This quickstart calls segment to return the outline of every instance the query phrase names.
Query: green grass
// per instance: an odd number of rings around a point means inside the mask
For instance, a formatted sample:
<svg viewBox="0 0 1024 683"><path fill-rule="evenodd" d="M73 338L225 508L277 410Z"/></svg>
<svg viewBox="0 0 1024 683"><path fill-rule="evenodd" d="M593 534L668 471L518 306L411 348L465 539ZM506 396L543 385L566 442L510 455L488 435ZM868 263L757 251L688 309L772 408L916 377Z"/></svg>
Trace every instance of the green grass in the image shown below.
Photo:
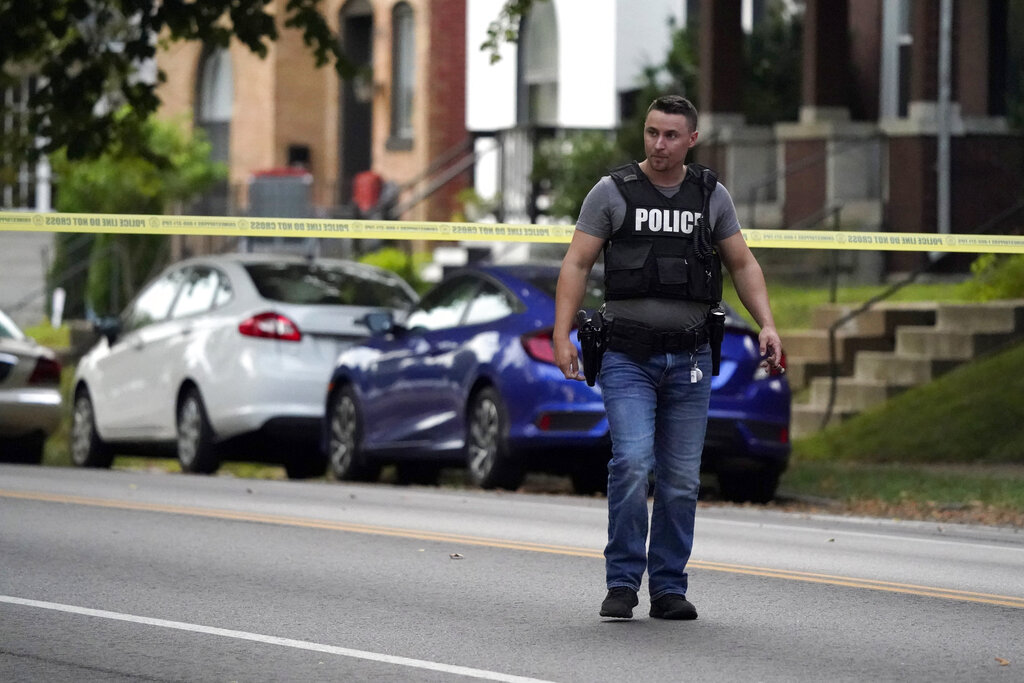
<svg viewBox="0 0 1024 683"><path fill-rule="evenodd" d="M27 328L23 330L26 335L34 339L41 345L56 349L67 348L70 344L70 328L65 324L57 328L52 327L48 322L43 322L38 325Z"/></svg>
<svg viewBox="0 0 1024 683"><path fill-rule="evenodd" d="M1024 467L961 467L917 465L903 463L877 464L854 462L816 461L798 461L785 473L781 486L781 491L845 501L878 500L887 503L906 503L929 504L949 507L981 505L1012 509L1024 513Z"/></svg>
<svg viewBox="0 0 1024 683"><path fill-rule="evenodd" d="M1024 343L1001 352L958 368L933 382L912 389L871 410L794 443L791 464L782 481L781 490L790 495L822 497L859 505L871 502L870 514L896 514L878 504L899 506L902 514L930 519L963 511L969 521L1024 525L1024 403L1019 399L1024 393Z"/></svg>
<svg viewBox="0 0 1024 683"><path fill-rule="evenodd" d="M768 281L768 290L777 329L783 332L783 343L785 331L806 329L812 327L812 316L814 309L829 302L830 296L828 288L802 286ZM966 301L968 294L963 284L951 283L924 283L907 285L887 300L892 301L932 301L947 302ZM841 287L837 289L836 303L859 305L889 288L885 285L871 286ZM750 322L754 322L740 302L731 283L727 279L722 298Z"/></svg>
<svg viewBox="0 0 1024 683"><path fill-rule="evenodd" d="M875 463L1008 463L1024 465L1024 371L1024 343L1003 352L960 367L932 382L912 389L891 399L882 405L794 443L794 457L803 461L853 461Z"/></svg>

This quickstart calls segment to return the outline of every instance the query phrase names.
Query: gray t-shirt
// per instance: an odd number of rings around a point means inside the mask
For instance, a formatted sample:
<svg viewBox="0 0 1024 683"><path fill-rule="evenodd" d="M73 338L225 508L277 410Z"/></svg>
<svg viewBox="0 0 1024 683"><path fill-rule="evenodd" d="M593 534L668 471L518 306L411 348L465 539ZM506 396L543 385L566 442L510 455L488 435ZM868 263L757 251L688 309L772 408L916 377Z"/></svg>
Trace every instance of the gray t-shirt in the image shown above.
<svg viewBox="0 0 1024 683"><path fill-rule="evenodd" d="M689 301L648 297L606 302L606 317L613 318L617 316L644 323L658 329L675 330L689 329L704 322L710 305ZM607 240L623 225L627 204L611 176L604 176L592 189L583 202L576 229L593 236ZM711 196L709 208L713 242L718 242L740 231L740 227L731 195L720 182ZM681 189L681 183L670 187L654 186L667 197L672 197Z"/></svg>

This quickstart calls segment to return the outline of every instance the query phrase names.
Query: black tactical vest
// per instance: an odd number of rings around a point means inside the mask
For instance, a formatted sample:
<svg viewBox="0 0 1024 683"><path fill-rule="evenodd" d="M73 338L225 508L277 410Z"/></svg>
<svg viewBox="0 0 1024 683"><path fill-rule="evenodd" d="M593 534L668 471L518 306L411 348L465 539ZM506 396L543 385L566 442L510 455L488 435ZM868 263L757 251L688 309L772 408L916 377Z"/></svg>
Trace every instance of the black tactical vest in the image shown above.
<svg viewBox="0 0 1024 683"><path fill-rule="evenodd" d="M689 164L679 192L671 198L663 196L634 162L614 169L610 174L627 204L623 225L613 232L605 247L605 299L610 300L650 297L689 300L712 304L720 303L722 292L721 261L711 244L710 228L702 217L708 210L710 195L718 181L714 173L696 164Z"/></svg>

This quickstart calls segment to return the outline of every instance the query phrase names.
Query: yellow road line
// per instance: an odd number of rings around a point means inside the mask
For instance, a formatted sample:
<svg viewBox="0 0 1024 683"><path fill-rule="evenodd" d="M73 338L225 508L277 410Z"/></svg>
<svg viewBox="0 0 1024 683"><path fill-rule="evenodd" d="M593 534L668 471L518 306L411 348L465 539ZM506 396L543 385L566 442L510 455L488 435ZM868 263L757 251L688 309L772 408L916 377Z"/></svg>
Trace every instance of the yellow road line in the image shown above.
<svg viewBox="0 0 1024 683"><path fill-rule="evenodd" d="M330 521L268 514L98 498L36 492L9 491L0 489L0 497L35 501L183 515L279 525L441 542L599 559L603 558L603 551L573 546L507 540L495 538L384 526ZM726 563L692 560L689 566L696 569L872 590L1018 608L1024 609L1024 597L1011 596L844 576Z"/></svg>

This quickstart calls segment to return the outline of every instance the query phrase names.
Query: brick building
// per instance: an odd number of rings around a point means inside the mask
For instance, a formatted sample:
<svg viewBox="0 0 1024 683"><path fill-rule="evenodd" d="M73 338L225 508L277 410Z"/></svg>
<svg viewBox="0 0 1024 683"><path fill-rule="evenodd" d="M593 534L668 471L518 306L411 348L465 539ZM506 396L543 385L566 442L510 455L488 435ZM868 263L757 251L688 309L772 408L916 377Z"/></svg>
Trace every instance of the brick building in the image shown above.
<svg viewBox="0 0 1024 683"><path fill-rule="evenodd" d="M330 66L318 69L299 32L279 25L280 36L263 60L235 41L227 50L215 50L191 43L175 43L158 55L158 63L168 76L160 86L161 116L182 118L190 125L205 129L212 143L215 158L228 164L229 178L225 186L204 199L199 210L212 213L248 213L250 180L254 172L285 168L305 168L311 176L310 214L324 216L353 215L353 181L360 172L372 171L402 190L396 205L403 219L448 220L458 208L455 195L467 182L465 155L469 142L465 128L465 0L326 0L320 7L361 73L357 78L343 82ZM272 10L283 16L285 0L272 0Z"/></svg>
<svg viewBox="0 0 1024 683"><path fill-rule="evenodd" d="M697 19L699 50L698 99L701 112L701 140L694 151L695 159L718 170L734 199L744 227L814 227L833 211L839 212L843 229L921 232L1019 231L1024 223L1024 136L1010 129L1007 117L1007 85L1014 76L1008 55L1020 53L1022 36L1009 30L1010 0L950 0L949 108L940 99L941 0L787 0L786 7L803 12L802 89L798 119L757 126L745 120L742 105L743 46L752 25L765 16L764 0L653 0L640 4L627 0L553 0L535 5L524 23L523 40L506 48L498 66L487 65L486 56L469 52L468 125L481 149L487 141L497 152L478 164L476 182L482 194L493 190L500 216L511 219L535 218L540 210L529 178L534 139L576 130L611 130L623 120L623 104L638 87L641 67L658 63L668 53L667 17L683 23ZM865 275L910 269L928 255L912 253L858 254ZM951 196L948 225L939 220L939 139L948 139ZM474 0L467 25L471 35L482 31L503 0Z"/></svg>

